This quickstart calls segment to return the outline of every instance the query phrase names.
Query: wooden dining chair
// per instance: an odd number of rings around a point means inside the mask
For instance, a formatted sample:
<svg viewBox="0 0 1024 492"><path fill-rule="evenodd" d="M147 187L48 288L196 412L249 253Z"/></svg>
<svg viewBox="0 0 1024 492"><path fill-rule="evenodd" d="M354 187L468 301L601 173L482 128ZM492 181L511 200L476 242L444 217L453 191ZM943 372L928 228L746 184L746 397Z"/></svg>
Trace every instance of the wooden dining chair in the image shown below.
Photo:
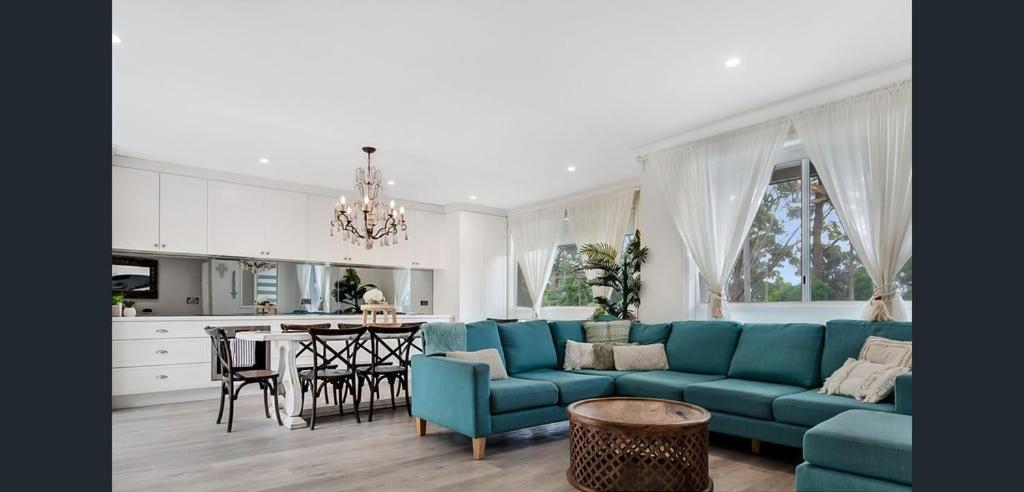
<svg viewBox="0 0 1024 492"><path fill-rule="evenodd" d="M314 430L317 416L317 403L320 390L326 392L328 384L334 394L339 410L339 415L343 417L343 406L347 394L352 394L357 422L361 422L359 411L360 395L355 361L358 347L367 328L361 327L332 329L326 328L313 328L309 329L314 360L311 368L300 373L304 388L307 382L313 390L312 401L312 414L310 428ZM333 346L328 342L334 342Z"/></svg>
<svg viewBox="0 0 1024 492"><path fill-rule="evenodd" d="M220 404L216 423L221 424L223 414L225 397L228 397L229 406L227 432L231 432L233 423L234 403L243 387L251 383L256 383L262 388L266 418L270 418L268 402L268 390L273 393L275 414L279 425L283 425L278 406L278 373L274 371L265 369L253 369L235 368L231 345L231 340L223 328L213 327L208 327L204 330L210 338L217 358L221 380L221 389ZM235 383L240 383L236 388Z"/></svg>
<svg viewBox="0 0 1024 492"><path fill-rule="evenodd" d="M396 409L395 394L404 389L407 411L411 417L411 400L409 388L409 371L411 359L411 351L423 322L416 323L404 323L401 327L389 328L371 326L367 328L370 338L371 361L369 365L358 367L360 389L366 383L370 390L369 421L372 422L375 396L379 396L380 390L379 386L382 381L387 381L390 390L391 408ZM396 340L394 346L389 345L386 340ZM396 391L396 382L399 386Z"/></svg>
<svg viewBox="0 0 1024 492"><path fill-rule="evenodd" d="M331 323L309 324L282 324L280 325L282 332L307 332L311 329L331 329ZM299 342L300 348L296 353L296 359L306 353L312 354L312 342ZM295 366L298 372L309 370L312 366L308 364L304 364ZM302 393L302 402L304 407L304 397L308 389L306 380L304 381L301 389ZM329 392L324 392L325 403L329 404ZM333 369L337 366L331 366L327 368ZM315 393L320 393L318 389Z"/></svg>

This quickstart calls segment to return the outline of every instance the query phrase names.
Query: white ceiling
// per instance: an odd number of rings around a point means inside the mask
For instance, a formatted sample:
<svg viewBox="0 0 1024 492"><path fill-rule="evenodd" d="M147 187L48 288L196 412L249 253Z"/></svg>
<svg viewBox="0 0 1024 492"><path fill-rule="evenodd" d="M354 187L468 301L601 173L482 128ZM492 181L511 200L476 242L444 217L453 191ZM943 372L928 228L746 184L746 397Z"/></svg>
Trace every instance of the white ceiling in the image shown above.
<svg viewBox="0 0 1024 492"><path fill-rule="evenodd" d="M799 1L605 1L583 0L509 1L435 1L113 0L113 30L124 42L113 45L113 140L119 154L333 188L350 188L363 145L378 146L375 161L396 184L392 196L436 204L463 202L477 194L479 204L509 209L635 179L639 173L629 148L733 114L911 59L911 2L903 0ZM726 69L723 62L732 55L743 58L739 68Z"/></svg>

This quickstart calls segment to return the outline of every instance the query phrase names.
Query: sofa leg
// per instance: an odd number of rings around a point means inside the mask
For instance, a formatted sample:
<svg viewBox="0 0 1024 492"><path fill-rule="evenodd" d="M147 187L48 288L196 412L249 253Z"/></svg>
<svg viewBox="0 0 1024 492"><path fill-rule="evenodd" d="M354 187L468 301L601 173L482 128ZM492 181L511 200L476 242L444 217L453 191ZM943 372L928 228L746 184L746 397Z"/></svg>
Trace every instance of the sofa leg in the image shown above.
<svg viewBox="0 0 1024 492"><path fill-rule="evenodd" d="M473 456L474 460L483 460L485 456L486 437L479 437L477 438L473 438L472 443L473 452Z"/></svg>
<svg viewBox="0 0 1024 492"><path fill-rule="evenodd" d="M418 417L415 417L416 428L416 432L418 436L423 436L426 432L427 421Z"/></svg>
<svg viewBox="0 0 1024 492"><path fill-rule="evenodd" d="M751 440L751 452L755 454L760 454L761 450L761 441L757 440Z"/></svg>

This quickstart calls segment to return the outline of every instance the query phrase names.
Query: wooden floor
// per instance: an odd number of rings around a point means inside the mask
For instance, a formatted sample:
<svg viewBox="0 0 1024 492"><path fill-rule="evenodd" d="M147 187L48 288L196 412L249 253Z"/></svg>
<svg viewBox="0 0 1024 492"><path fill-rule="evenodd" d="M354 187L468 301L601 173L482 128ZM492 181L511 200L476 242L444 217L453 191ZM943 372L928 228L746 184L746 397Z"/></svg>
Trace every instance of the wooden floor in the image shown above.
<svg viewBox="0 0 1024 492"><path fill-rule="evenodd" d="M261 397L243 397L237 402L233 432L227 435L224 425L216 425L217 401L204 401L113 411L112 477L114 490L151 492L167 490L216 491L293 490L307 492L325 490L451 490L484 491L527 490L532 492L573 490L566 481L568 423L562 422L488 438L486 461L472 461L470 439L430 424L426 436L416 437L414 420L402 409L375 412L375 422L357 424L353 415L319 418L316 429L285 430L264 417ZM710 466L716 491L791 491L795 489L794 467L801 462L799 450L763 444L760 456L749 453L749 441L713 434L711 439Z"/></svg>

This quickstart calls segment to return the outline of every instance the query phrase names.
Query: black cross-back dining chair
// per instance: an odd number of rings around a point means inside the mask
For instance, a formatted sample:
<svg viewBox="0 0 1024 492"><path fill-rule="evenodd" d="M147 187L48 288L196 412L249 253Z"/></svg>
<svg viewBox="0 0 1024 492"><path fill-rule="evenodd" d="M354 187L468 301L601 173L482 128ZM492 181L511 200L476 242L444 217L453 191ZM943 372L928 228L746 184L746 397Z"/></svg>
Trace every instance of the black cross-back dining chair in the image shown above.
<svg viewBox="0 0 1024 492"><path fill-rule="evenodd" d="M270 418L267 394L269 389L273 394L275 414L279 425L283 425L278 406L278 373L273 370L234 368L230 339L224 329L215 327L208 327L204 330L210 338L215 353L218 359L221 378L221 389L220 402L217 420L217 424L221 423L223 415L225 395L229 403L227 433L231 432L233 423L234 403L243 387L251 383L257 383L263 391L264 406L266 417ZM236 388L235 383L240 383Z"/></svg>
<svg viewBox="0 0 1024 492"><path fill-rule="evenodd" d="M306 325L302 324L282 324L280 325L282 332L307 332L311 329L327 329L331 328L331 323L310 324ZM300 348L295 355L297 359L306 353L312 353L312 342L299 342ZM311 365L306 364L302 365L297 365L296 369L299 373L311 369ZM306 380L303 380L301 389L303 402L305 394L308 389L308 384ZM328 392L324 392L325 403L329 404ZM335 368L337 365L332 365L326 368ZM319 390L315 391L319 395Z"/></svg>
<svg viewBox="0 0 1024 492"><path fill-rule="evenodd" d="M361 422L359 411L360 397L356 367L356 353L367 328L361 327L335 329L309 328L311 350L314 355L313 366L299 375L304 385L309 382L309 387L313 389L312 402L311 430L315 428L317 413L317 402L320 391L326 391L329 384L339 409L339 415L343 416L343 405L346 399L346 394L352 394L357 422ZM334 347L328 342L335 342Z"/></svg>
<svg viewBox="0 0 1024 492"><path fill-rule="evenodd" d="M370 335L370 352L372 356L370 365L358 367L360 389L364 382L369 386L371 395L369 409L369 421L372 422L374 407L374 395L379 395L379 386L381 382L386 380L389 385L392 409L396 408L395 396L398 391L404 390L407 411L411 417L411 399L409 389L409 374L411 350L415 345L416 337L423 322L406 323L396 328L388 328L371 326L367 328ZM389 345L386 340L396 340L394 346ZM396 391L396 382L400 385Z"/></svg>

